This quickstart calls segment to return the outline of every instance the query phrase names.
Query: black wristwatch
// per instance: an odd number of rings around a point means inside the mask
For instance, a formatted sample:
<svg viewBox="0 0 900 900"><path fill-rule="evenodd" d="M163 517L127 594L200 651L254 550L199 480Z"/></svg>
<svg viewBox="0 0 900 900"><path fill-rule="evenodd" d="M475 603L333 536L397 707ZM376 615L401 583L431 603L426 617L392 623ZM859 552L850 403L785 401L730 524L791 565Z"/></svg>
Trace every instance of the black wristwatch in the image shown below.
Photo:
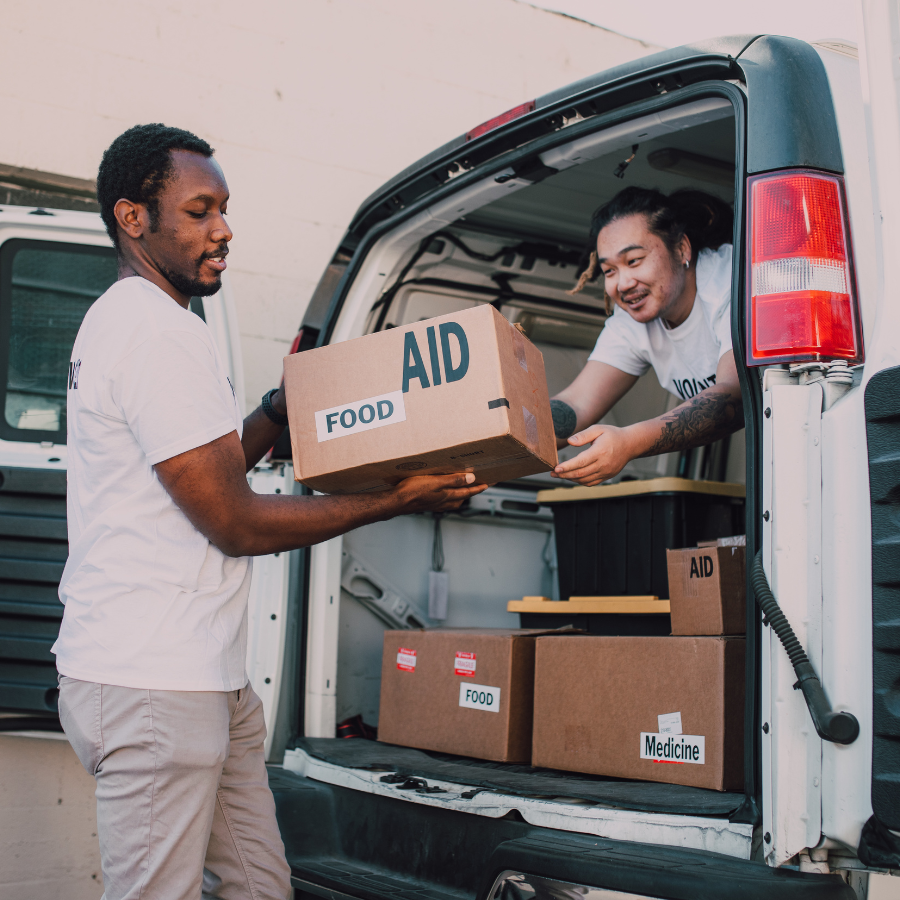
<svg viewBox="0 0 900 900"><path fill-rule="evenodd" d="M269 391L262 396L261 407L266 416L275 424L284 427L288 425L289 421L287 416L280 413L274 409L271 400L272 396L278 391L278 387Z"/></svg>

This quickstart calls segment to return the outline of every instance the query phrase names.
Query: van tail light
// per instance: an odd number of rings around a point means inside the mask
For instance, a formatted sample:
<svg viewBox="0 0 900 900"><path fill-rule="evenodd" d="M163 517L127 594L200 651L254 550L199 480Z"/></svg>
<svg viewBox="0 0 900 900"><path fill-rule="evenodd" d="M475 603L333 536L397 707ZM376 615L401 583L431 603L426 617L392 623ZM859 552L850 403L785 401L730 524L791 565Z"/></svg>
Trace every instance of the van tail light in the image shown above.
<svg viewBox="0 0 900 900"><path fill-rule="evenodd" d="M838 176L807 170L789 170L748 178L749 302L747 308L748 365L835 359L862 362L863 350L857 294L843 180Z"/></svg>
<svg viewBox="0 0 900 900"><path fill-rule="evenodd" d="M535 109L536 102L532 100L515 107L477 126L465 134L465 140L468 142L531 112Z"/></svg>

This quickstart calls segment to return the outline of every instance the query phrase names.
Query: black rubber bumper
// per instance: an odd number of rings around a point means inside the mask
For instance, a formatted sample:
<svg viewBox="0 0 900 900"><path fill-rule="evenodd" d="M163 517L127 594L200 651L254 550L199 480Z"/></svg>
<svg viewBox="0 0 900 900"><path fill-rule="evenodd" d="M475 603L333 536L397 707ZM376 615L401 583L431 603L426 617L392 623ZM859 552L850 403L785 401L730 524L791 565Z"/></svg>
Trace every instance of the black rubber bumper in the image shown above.
<svg viewBox="0 0 900 900"><path fill-rule="evenodd" d="M270 783L295 887L300 891L329 899L385 900L398 897L402 900L487 900L498 875L508 870L551 880L608 889L667 900L854 900L856 894L837 876L821 876L780 869L708 852L615 841L530 826L515 813L496 819L369 794L316 782L275 767L270 769Z"/></svg>

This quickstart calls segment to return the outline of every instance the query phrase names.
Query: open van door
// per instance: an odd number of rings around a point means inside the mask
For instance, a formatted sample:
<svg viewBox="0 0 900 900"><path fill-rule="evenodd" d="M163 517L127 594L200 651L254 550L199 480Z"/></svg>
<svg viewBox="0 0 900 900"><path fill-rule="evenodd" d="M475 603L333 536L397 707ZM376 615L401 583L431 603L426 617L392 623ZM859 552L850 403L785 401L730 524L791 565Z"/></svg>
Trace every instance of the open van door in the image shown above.
<svg viewBox="0 0 900 900"><path fill-rule="evenodd" d="M862 32L860 51L867 133L869 138L872 197L876 235L878 286L875 326L867 347L867 362L863 376L871 509L872 665L873 688L871 778L872 816L864 826L859 851L861 859L869 866L900 868L900 626L900 470L900 271L897 266L896 249L900 244L900 15L900 6L887 0L864 0L860 3ZM868 523L859 522L856 527L864 529Z"/></svg>

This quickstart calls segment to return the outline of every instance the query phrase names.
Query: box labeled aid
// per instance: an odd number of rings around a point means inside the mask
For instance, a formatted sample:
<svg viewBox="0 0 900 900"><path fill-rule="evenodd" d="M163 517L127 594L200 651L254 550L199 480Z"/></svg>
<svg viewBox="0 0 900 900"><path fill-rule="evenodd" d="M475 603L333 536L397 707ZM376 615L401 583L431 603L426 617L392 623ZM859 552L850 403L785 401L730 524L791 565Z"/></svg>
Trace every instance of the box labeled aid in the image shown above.
<svg viewBox="0 0 900 900"><path fill-rule="evenodd" d="M286 398L296 480L324 493L345 493L384 489L413 474L475 473L477 483L495 483L549 470L557 464L556 445L542 355L531 342L490 305L485 305L285 357L284 365Z"/></svg>
<svg viewBox="0 0 900 900"><path fill-rule="evenodd" d="M671 783L721 790L741 790L743 778L744 639L723 637L623 637L575 636L537 638L536 645L534 720L532 765L612 777Z"/></svg>
<svg viewBox="0 0 900 900"><path fill-rule="evenodd" d="M388 743L502 762L528 763L531 753L535 637L538 631L486 629L386 631L384 641L378 739Z"/></svg>
<svg viewBox="0 0 900 900"><path fill-rule="evenodd" d="M732 539L727 538L708 546L667 551L667 561L672 635L743 635L746 630L746 546L732 543L724 546L719 545Z"/></svg>

